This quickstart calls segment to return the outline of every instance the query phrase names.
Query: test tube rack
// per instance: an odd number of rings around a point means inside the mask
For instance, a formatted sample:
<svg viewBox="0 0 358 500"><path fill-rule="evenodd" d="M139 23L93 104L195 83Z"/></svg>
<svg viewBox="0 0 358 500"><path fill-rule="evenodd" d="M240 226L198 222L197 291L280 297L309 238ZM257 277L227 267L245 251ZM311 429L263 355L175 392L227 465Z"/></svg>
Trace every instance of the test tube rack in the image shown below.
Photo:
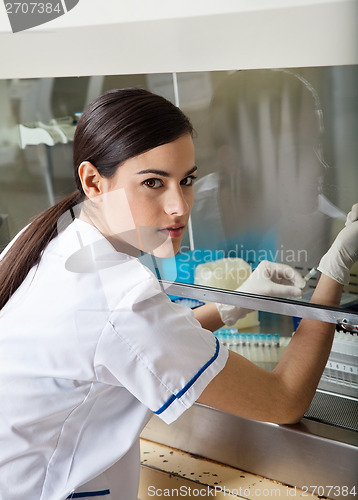
<svg viewBox="0 0 358 500"><path fill-rule="evenodd" d="M221 328L215 332L215 335L221 343L225 345L229 349L243 356L259 366L271 370L274 368L282 356L291 338L281 336L277 333L272 334L256 333L248 333L240 332L234 328Z"/></svg>

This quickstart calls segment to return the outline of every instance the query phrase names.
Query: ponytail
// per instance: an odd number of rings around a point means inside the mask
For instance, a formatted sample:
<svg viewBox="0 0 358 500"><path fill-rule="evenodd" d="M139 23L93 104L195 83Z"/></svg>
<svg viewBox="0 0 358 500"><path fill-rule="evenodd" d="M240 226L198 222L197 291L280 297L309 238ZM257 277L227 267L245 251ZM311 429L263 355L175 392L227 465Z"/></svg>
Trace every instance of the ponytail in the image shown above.
<svg viewBox="0 0 358 500"><path fill-rule="evenodd" d="M84 196L80 191L76 191L55 205L51 207L34 218L26 229L19 235L0 262L0 311L23 282L31 268L39 263L42 254L47 245L57 234L57 223L61 216L80 202Z"/></svg>
<svg viewBox="0 0 358 500"><path fill-rule="evenodd" d="M74 178L78 191L36 217L14 242L0 262L0 311L24 280L32 267L38 264L45 248L58 232L58 222L61 216L85 199L78 171L79 165L84 161L91 162L102 177L111 178L123 162L156 147L173 141L185 134L193 134L193 126L182 111L169 101L162 97L140 88L129 88L108 91L93 101L83 112L77 124L73 142L73 154Z"/></svg>

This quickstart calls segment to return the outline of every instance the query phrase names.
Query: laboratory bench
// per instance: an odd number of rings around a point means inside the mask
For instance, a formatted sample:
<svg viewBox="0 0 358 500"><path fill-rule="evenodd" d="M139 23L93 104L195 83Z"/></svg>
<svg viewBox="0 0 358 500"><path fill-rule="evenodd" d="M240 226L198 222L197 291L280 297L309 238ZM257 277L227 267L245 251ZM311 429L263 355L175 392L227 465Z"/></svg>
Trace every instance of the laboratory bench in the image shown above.
<svg viewBox="0 0 358 500"><path fill-rule="evenodd" d="M250 491L250 495L236 494L239 498L258 498L259 487L256 496L251 496L255 485L262 487L262 498L271 488L273 493L268 498L274 497L274 493L281 498L306 498L313 493L320 498L345 499L358 497L358 457L357 400L341 389L356 391L358 376L345 373L342 379L337 367L329 368L329 364L339 359L357 365L358 337L336 332L334 348L311 406L299 424L281 425L251 420L229 414L201 404L196 403L169 426L154 415L141 434L142 446L141 491L152 485L151 481L160 488L178 488L183 484L199 489L198 484L210 489L225 483L229 490ZM259 365L271 369L279 359L271 360L275 349L281 356L293 333L293 323L291 317L259 312L260 324L252 329L225 334L220 340L244 356L247 343L263 334L272 341L274 334L281 332L279 350L271 345L255 346L251 353L261 349L264 354ZM217 498L229 496L216 489ZM234 346L231 337L240 339ZM350 355L342 353L345 348Z"/></svg>
<svg viewBox="0 0 358 500"><path fill-rule="evenodd" d="M167 497L171 498L190 497L225 499L244 498L248 500L260 498L319 498L319 496L311 493L306 489L301 489L275 481L201 457L150 441L141 439L141 466L139 496L140 500L145 500L149 498Z"/></svg>
<svg viewBox="0 0 358 500"><path fill-rule="evenodd" d="M319 497L337 499L349 498L353 499L358 496L357 474L358 466L358 433L304 418L299 423L292 425L281 425L245 419L196 403L176 421L168 426L154 415L141 434L142 442L142 490L153 483L160 485L171 479L174 487L185 479L215 487L213 472L221 478L219 484L225 483L227 477L231 477L229 489L249 488L254 482L266 488L272 488L280 482L280 498L305 497L315 490ZM209 474L199 474L200 469L211 472ZM242 495L241 498L257 498Z"/></svg>

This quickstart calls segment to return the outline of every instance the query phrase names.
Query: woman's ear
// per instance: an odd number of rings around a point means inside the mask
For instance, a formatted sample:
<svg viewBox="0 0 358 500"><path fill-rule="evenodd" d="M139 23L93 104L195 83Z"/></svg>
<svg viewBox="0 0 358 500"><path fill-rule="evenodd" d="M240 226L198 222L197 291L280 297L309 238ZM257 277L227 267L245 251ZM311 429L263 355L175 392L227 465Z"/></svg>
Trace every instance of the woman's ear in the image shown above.
<svg viewBox="0 0 358 500"><path fill-rule="evenodd" d="M96 167L92 163L88 161L83 161L80 165L78 169L78 174L80 178L82 185L83 190L85 194L89 199L92 199L103 193L102 192L101 187L101 177Z"/></svg>

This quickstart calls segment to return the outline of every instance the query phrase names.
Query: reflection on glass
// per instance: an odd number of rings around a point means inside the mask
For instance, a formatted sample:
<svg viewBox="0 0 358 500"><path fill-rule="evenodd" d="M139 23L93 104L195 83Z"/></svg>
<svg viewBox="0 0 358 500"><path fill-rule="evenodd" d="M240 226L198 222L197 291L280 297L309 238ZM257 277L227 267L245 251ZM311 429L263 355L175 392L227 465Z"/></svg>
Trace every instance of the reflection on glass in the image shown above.
<svg viewBox="0 0 358 500"><path fill-rule="evenodd" d="M102 76L82 78L56 78L0 81L0 251L31 217L74 190L71 140L55 140L52 146L42 142L26 146L20 144L19 124L35 128L58 126L51 121L75 125L76 116L90 100L106 90L131 86L144 87L177 103L192 120L197 133L195 144L200 177L196 185L196 200L192 216L192 241L186 240L175 262L147 262L169 279L177 273L178 281L235 289L250 272L263 259L289 264L304 275L317 264L342 226L345 214L357 200L358 170L358 144L355 137L358 126L358 67L290 69L178 74ZM215 332L218 338L231 349L265 368L274 368L289 342L300 318L253 311L232 326ZM355 399L358 385L358 337L344 333L337 327L331 356L320 383L320 389ZM341 304L345 310L357 311L358 271L356 264ZM338 423L334 414L333 423L357 430L356 423L344 422L346 411L342 412L342 398L338 397ZM200 300L172 298L191 308L203 305ZM307 300L318 276L312 276L307 283ZM215 280L209 282L203 270L212 269ZM317 416L312 406L309 415ZM324 408L333 407L330 401Z"/></svg>
<svg viewBox="0 0 358 500"><path fill-rule="evenodd" d="M338 126L344 124L341 108L347 106L342 97L344 92L336 85L336 81L326 77L335 75L335 71L327 68L314 68L310 70L250 70L212 74L212 99L196 109L192 102L184 110L192 119L198 131L197 146L199 171L204 173L195 185L196 195L192 217L194 248L183 248L183 254L177 258L182 266L187 270L187 282L194 278L190 272L200 263L226 258L241 258L255 267L263 259L289 264L298 269L304 277L319 261L344 223L346 213L355 201L356 193L349 185L357 176L357 167L351 168L347 162L342 167L339 163L339 152L345 148L338 144L334 134ZM353 134L348 134L343 141L347 143L346 151L351 151L351 163L357 165L358 155L353 143ZM318 277L313 275L308 283L303 298L308 301ZM202 139L200 127L206 120L209 124ZM344 296L345 304L356 301L356 296ZM353 271L352 284L347 291L354 292L356 278ZM351 104L356 104L358 95L351 92ZM349 85L349 81L340 80L340 85ZM352 121L349 112L346 121Z"/></svg>
<svg viewBox="0 0 358 500"><path fill-rule="evenodd" d="M192 242L187 237L177 260L178 281L194 283L196 265L227 258L242 258L254 268L263 259L285 263L295 267L304 275L317 264L343 224L342 219L356 199L356 187L358 183L358 147L355 135L358 127L358 67L304 68L285 70L256 70L208 72L173 74L98 76L79 78L54 78L0 81L0 102L2 111L0 120L0 249L35 215L73 190L71 140L58 141L52 146L42 143L20 147L19 124L30 126L41 123L46 127L55 121L74 120L88 102L102 92L112 88L135 86L147 88L179 104L192 121L197 132L195 143L199 177L196 187L196 199L192 216ZM352 307L358 292L357 266L354 268L342 304L345 308ZM317 275L308 282L306 300L316 282Z"/></svg>
<svg viewBox="0 0 358 500"><path fill-rule="evenodd" d="M165 89L167 99L174 100L172 74L155 76L139 75L95 76L75 78L44 78L4 80L0 81L0 214L7 217L7 224L11 238L27 224L28 220L66 196L74 190L71 139L73 135L72 125L76 123L76 117L88 103L103 92L109 89L136 86L147 88L158 93ZM5 225L1 230L0 246L4 246L10 240L4 241ZM21 124L25 133L22 141L19 128Z"/></svg>

